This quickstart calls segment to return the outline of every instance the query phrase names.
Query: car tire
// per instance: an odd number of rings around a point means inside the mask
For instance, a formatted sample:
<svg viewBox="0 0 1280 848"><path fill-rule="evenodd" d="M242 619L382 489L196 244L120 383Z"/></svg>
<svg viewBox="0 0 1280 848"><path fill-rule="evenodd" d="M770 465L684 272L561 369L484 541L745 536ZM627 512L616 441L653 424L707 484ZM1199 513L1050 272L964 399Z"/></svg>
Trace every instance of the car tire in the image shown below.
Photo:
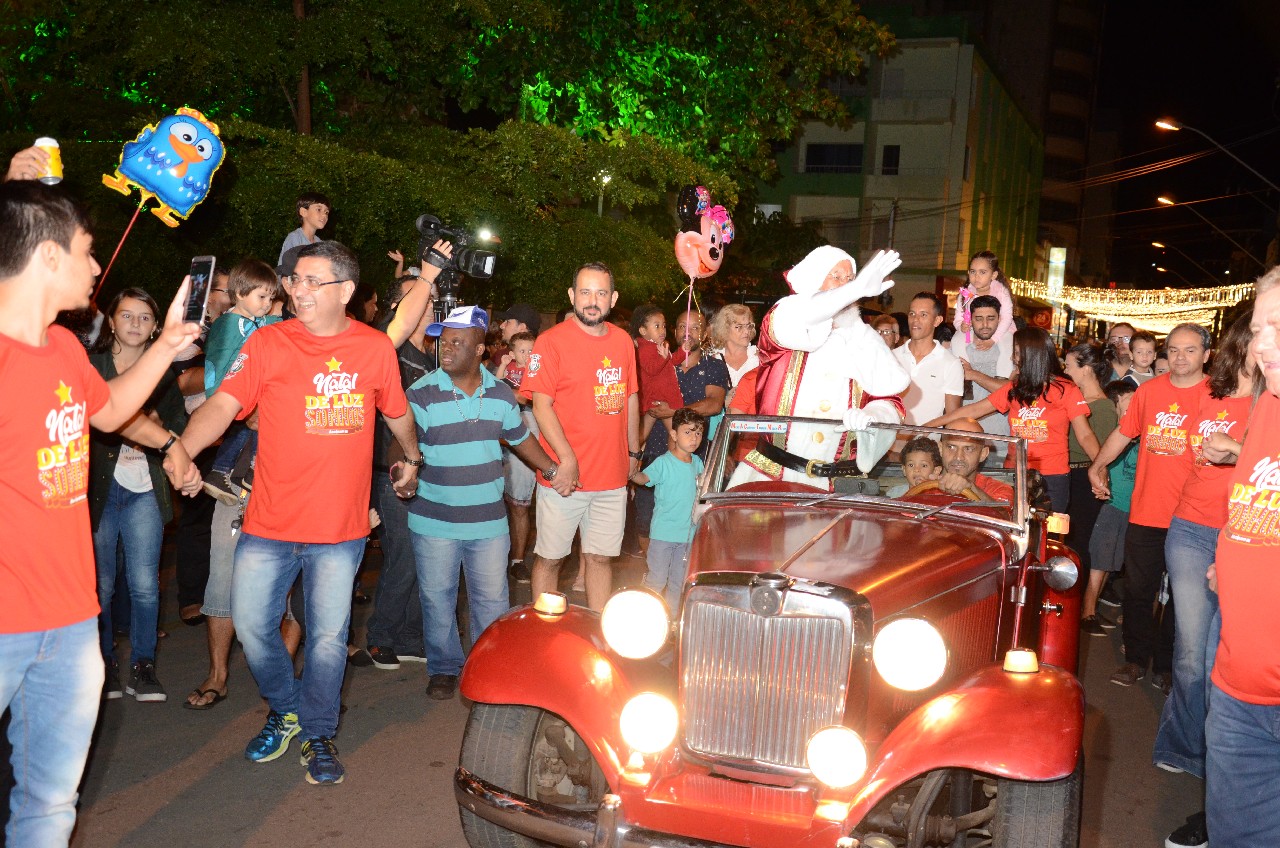
<svg viewBox="0 0 1280 848"><path fill-rule="evenodd" d="M473 704L464 734L459 764L476 776L522 796L533 798L537 794L531 791L530 764L534 755L537 734L541 721L554 715L529 706L484 704L478 702ZM543 843L510 831L460 807L462 829L471 848L535 848ZM593 781L603 787L603 777L593 760L591 764Z"/></svg>
<svg viewBox="0 0 1280 848"><path fill-rule="evenodd" d="M997 789L996 813L992 825L992 845L996 848L1074 848L1078 847L1081 806L1081 782L1083 757L1081 755L1072 774L1056 781L1034 782L999 779Z"/></svg>

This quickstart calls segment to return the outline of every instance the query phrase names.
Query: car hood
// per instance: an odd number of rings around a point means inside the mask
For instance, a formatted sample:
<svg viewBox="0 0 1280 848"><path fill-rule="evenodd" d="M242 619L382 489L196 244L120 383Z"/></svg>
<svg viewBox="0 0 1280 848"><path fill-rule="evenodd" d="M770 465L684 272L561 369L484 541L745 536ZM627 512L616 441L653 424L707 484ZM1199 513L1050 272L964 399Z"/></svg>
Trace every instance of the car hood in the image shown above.
<svg viewBox="0 0 1280 848"><path fill-rule="evenodd" d="M879 616L890 614L1002 567L1007 560L1008 538L1004 532L954 515L938 515L923 519L885 506L857 503L798 506L756 501L749 503L714 504L704 512L699 522L690 554L689 577L712 571L766 572L781 571L793 577L836 584L866 596Z"/></svg>

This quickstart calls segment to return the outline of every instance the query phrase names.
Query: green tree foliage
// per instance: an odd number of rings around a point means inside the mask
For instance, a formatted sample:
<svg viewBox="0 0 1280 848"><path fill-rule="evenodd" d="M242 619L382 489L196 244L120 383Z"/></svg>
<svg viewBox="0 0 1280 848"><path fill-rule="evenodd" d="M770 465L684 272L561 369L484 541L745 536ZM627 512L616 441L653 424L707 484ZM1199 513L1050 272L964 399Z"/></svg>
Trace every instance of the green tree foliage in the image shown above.
<svg viewBox="0 0 1280 848"><path fill-rule="evenodd" d="M406 0L307 0L302 21L287 0L229 0L195 5L146 0L0 0L0 104L7 152L48 133L62 141L70 185L92 204L99 221L99 251L110 252L135 207L97 182L139 128L183 105L195 106L221 125L229 154L209 199L175 231L146 216L138 221L108 285L170 286L192 252L275 257L281 237L296 225L292 200L300 190L322 190L336 200L331 234L358 250L373 282L391 246L409 250L417 243L411 221L427 210L458 226L489 226L501 236L499 276L478 300L520 297L548 307L560 304L568 272L584 259L602 259L617 268L627 300L660 295L683 284L671 253L674 195L686 183L702 183L751 230L749 207L736 210L737 184L772 167L771 144L790 138L804 116L846 120L845 106L822 85L830 75L856 75L866 55L888 50L893 38L845 0L799 5L740 0L728 14L719 7L685 0L589 2L582 0L458 0L436 7ZM298 79L303 65L310 67L314 137L295 135ZM776 277L771 245L756 259L733 266L736 276ZM729 258L756 250L743 233ZM608 215L595 215L602 194Z"/></svg>

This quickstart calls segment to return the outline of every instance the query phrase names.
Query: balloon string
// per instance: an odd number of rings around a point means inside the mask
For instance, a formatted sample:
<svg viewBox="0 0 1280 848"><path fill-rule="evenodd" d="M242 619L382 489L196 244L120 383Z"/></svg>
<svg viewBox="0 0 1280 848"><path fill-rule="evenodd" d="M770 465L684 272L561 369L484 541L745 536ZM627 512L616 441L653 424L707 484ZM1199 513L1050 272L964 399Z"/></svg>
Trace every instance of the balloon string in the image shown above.
<svg viewBox="0 0 1280 848"><path fill-rule="evenodd" d="M95 287L91 301L96 303L96 298L104 283L119 253L137 218L145 206L146 202L144 198L139 204L134 214L121 237L121 238L115 249L106 269L98 280L97 284Z"/></svg>
<svg viewBox="0 0 1280 848"><path fill-rule="evenodd" d="M672 301L677 302L683 295L686 299L686 321L684 338L682 343L687 343L689 338L689 315L691 314L693 306L697 306L701 308L694 291L694 287L695 277L691 276L688 286L680 291Z"/></svg>

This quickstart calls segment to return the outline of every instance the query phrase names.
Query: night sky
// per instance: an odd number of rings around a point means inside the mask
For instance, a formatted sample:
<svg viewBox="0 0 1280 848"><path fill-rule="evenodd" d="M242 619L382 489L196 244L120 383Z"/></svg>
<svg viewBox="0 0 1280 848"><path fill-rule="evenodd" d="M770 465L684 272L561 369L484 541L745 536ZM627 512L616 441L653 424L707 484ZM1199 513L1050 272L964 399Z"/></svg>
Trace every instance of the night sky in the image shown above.
<svg viewBox="0 0 1280 848"><path fill-rule="evenodd" d="M1151 0L1109 0L1107 7L1095 123L1119 127L1122 160L1106 170L1130 168L1216 148L1190 131L1166 132L1153 127L1156 119L1168 116L1204 132L1280 186L1280 90L1276 87L1280 65L1280 3L1270 0L1223 2L1155 2ZM1149 245L1154 240L1176 246L1217 277L1219 283L1235 279L1223 275L1233 248L1229 242L1187 208L1157 207L1156 196L1167 193L1179 201L1241 195L1196 205L1198 211L1258 257L1265 258L1266 244L1274 235L1279 195L1221 151L1208 157L1116 183L1115 212L1114 227L1113 279L1133 279L1148 285L1186 286L1174 273L1158 274L1151 266L1152 261L1180 273L1196 286L1212 284L1192 262L1172 249L1163 255ZM1259 273L1259 265L1233 271L1242 282Z"/></svg>

